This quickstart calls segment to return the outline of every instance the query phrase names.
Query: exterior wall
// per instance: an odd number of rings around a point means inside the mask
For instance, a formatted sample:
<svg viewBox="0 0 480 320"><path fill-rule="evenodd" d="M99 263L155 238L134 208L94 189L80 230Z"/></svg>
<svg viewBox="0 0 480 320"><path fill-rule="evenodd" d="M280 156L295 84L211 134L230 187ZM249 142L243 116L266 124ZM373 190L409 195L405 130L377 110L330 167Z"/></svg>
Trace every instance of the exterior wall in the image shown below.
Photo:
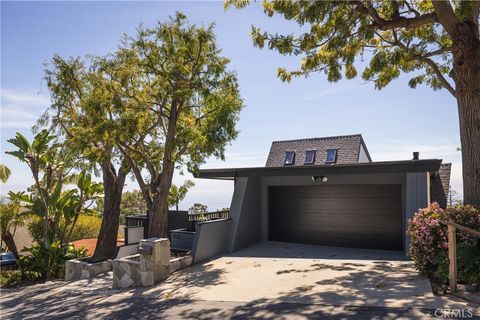
<svg viewBox="0 0 480 320"><path fill-rule="evenodd" d="M235 184L235 188L230 210L231 222L231 234L227 234L225 239L229 239L228 251L232 252L249 245L262 241L268 241L269 237L268 204L268 187L273 186L318 185L365 184L401 184L402 212L403 230L406 231L408 221L418 209L426 206L429 202L429 175L426 171L417 173L360 174L344 175L330 175L325 183L318 181L313 181L310 176L255 177L243 178L238 178ZM409 242L404 231L404 251L408 251ZM209 254L205 256L213 256Z"/></svg>
<svg viewBox="0 0 480 320"><path fill-rule="evenodd" d="M141 241L140 240L144 239L144 229L143 225L138 227L124 227L125 233L124 232L125 239L125 243L126 245L131 244L137 244Z"/></svg>
<svg viewBox="0 0 480 320"><path fill-rule="evenodd" d="M256 177L250 177L248 178L238 178L235 184L234 194L232 199L232 203L230 209L230 216L232 220L232 236L230 246L230 251L235 251L242 248L260 241L261 237L260 203L260 178Z"/></svg>
<svg viewBox="0 0 480 320"><path fill-rule="evenodd" d="M405 203L406 207L404 223L404 229L406 230L408 222L413 216L418 209L426 207L430 202L430 176L428 172L417 172L413 173L406 173L406 198ZM404 245L407 249L409 246L409 241L406 236Z"/></svg>
<svg viewBox="0 0 480 320"><path fill-rule="evenodd" d="M193 262L196 263L213 257L228 251L228 245L230 241L232 225L232 219L223 219L221 220L216 220L199 223L196 226L195 238L192 250Z"/></svg>
<svg viewBox="0 0 480 320"><path fill-rule="evenodd" d="M369 158L368 157L364 147L363 144L360 144L360 148L358 162L361 163L366 162L370 162Z"/></svg>
<svg viewBox="0 0 480 320"><path fill-rule="evenodd" d="M187 228L188 226L188 211L183 211L169 210L168 217L168 229L169 231L178 229Z"/></svg>
<svg viewBox="0 0 480 320"><path fill-rule="evenodd" d="M134 243L136 244L131 244L120 246L117 247L117 252L116 257L117 259L125 257L137 253L137 251L139 243Z"/></svg>

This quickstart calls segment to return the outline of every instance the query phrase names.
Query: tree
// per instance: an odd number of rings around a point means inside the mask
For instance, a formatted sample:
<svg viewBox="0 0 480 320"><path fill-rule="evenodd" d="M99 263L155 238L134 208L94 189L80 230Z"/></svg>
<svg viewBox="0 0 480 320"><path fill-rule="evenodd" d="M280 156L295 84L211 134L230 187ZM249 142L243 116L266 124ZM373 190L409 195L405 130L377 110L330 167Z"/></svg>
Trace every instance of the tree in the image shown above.
<svg viewBox="0 0 480 320"><path fill-rule="evenodd" d="M168 228L168 197L175 168L184 166L191 172L196 171L206 158L212 156L223 159L225 146L239 134L235 128L243 102L240 96L236 75L227 69L228 59L220 55L220 51L217 47L212 25L206 28L189 25L184 14L178 13L165 23L159 23L153 28L140 27L135 38L125 38L118 51L103 62L104 71L112 82L111 87L114 91L118 102L117 113L123 128L117 139L117 145L129 163L141 190L148 208L149 224L149 237L166 237Z"/></svg>
<svg viewBox="0 0 480 320"><path fill-rule="evenodd" d="M448 206L453 206L462 205L462 201L459 199L458 198L458 192L455 190L450 186L449 188L448 199Z"/></svg>
<svg viewBox="0 0 480 320"><path fill-rule="evenodd" d="M170 207L175 206L175 207L178 212L179 208L179 203L184 200L187 194L189 189L193 187L195 184L194 182L190 180L186 180L182 186L178 187L172 183L172 185L170 189L168 202Z"/></svg>
<svg viewBox="0 0 480 320"><path fill-rule="evenodd" d="M35 183L30 189L31 191L28 196L25 192L9 193L10 200L17 205L23 203L28 210L22 214L31 214L39 216L43 223L42 242L44 248L49 248L52 243L59 241L61 246L68 246L71 235L80 214L89 213L89 207L96 198L100 197L102 190L102 185L92 181L90 174L83 171L76 175L69 173L76 166L68 153L63 150L60 143L53 142L56 137L49 134L47 130L43 130L36 135L31 144L22 134L17 132L16 137L7 141L16 146L17 150L5 152L14 156L29 166ZM78 188L62 191L64 185L74 180ZM15 221L18 215L12 208L9 220ZM1 231L8 236L9 228Z"/></svg>
<svg viewBox="0 0 480 320"><path fill-rule="evenodd" d="M305 31L300 34L281 35L264 32L253 26L252 33L254 45L261 48L265 46L284 55L292 54L303 57L299 70L289 71L282 68L278 68L278 76L284 81L290 81L292 77L307 76L312 73L321 72L325 73L329 81L335 82L342 78L342 74L348 79L356 77L358 72L353 62L360 56L370 58L370 64L363 69L362 78L374 82L376 88L381 89L400 76L400 72L415 72L409 84L412 88L425 83L435 90L445 89L456 99L459 115L463 173L464 199L465 204L480 205L480 98L480 50L479 25L480 1L461 0L455 1L406 0L394 1L274 1L263 1L264 12L270 17L277 14L302 26ZM241 0L228 0L226 6L233 4L238 7L246 6L249 1Z"/></svg>
<svg viewBox="0 0 480 320"><path fill-rule="evenodd" d="M200 203L196 203L188 210L194 213L206 213L208 209L208 206Z"/></svg>
<svg viewBox="0 0 480 320"><path fill-rule="evenodd" d="M10 169L6 166L2 164L0 164L0 182L5 183L6 183L9 178L11 174L11 173Z"/></svg>
<svg viewBox="0 0 480 320"><path fill-rule="evenodd" d="M35 185L34 187L35 193L32 198L36 200L37 206L43 217L43 225L44 229L43 236L43 243L46 248L51 244L49 239L50 211L51 210L49 198L50 191L53 191L53 197L58 197L61 190L61 183L55 183L55 173L59 172L63 175L62 165L55 156L58 155L57 150L59 145L50 143L55 137L49 134L47 130L43 130L35 136L31 144L22 134L17 132L16 137L6 141L17 147L17 150L5 152L15 157L21 161L27 163L33 177Z"/></svg>
<svg viewBox="0 0 480 320"><path fill-rule="evenodd" d="M135 190L131 191L123 192L120 210L120 218L119 220L120 224L125 224L125 217L127 216L146 215L148 209L144 200L142 192L139 190ZM101 210L103 207L103 201L97 201L97 210Z"/></svg>
<svg viewBox="0 0 480 320"><path fill-rule="evenodd" d="M16 231L17 227L23 225L24 221L24 216L21 212L21 207L18 201L11 201L8 203L4 203L0 204L0 228L1 238L11 253L18 259L19 257L18 250L14 238Z"/></svg>
<svg viewBox="0 0 480 320"><path fill-rule="evenodd" d="M126 177L131 170L116 146L115 142L116 132L123 129L115 117L116 97L109 87L111 83L104 78L104 74L99 69L99 58L92 57L88 64L79 58L72 58L65 60L56 54L45 70L45 78L51 94L52 104L50 108L39 122L39 125L49 125L61 135L65 137L66 144L80 156L89 161L92 166L100 165L104 188L104 197L101 227L92 261L99 261L114 257L117 240L122 194Z"/></svg>

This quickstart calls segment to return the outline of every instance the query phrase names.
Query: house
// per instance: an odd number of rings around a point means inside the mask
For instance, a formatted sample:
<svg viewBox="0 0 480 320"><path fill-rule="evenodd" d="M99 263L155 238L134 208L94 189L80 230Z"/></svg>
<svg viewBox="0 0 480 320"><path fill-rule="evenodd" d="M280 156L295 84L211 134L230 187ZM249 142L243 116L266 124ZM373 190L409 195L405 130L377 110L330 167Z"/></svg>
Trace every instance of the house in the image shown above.
<svg viewBox="0 0 480 320"><path fill-rule="evenodd" d="M419 159L419 153L415 152L412 160L387 161L376 162L372 160L362 135L351 135L283 141L276 141L272 143L265 167L218 169L206 169L198 171L197 178L230 180L234 181L234 192L230 209L230 219L213 222L203 227L209 230L207 235L198 235L194 248L197 261L214 253L231 252L260 241L276 241L363 248L408 251L408 241L406 233L408 220L420 208L426 207L430 202L437 201L445 207L448 192L451 166L438 159ZM212 243L219 243L216 248Z"/></svg>

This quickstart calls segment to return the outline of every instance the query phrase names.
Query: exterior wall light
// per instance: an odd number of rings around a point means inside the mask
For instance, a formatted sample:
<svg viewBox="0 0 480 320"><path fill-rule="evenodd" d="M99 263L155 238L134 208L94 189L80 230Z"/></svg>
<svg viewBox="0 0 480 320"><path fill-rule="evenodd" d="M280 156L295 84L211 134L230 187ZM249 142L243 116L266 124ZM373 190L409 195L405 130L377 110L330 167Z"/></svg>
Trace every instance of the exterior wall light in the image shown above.
<svg viewBox="0 0 480 320"><path fill-rule="evenodd" d="M320 180L322 182L327 182L328 180L329 179L325 176L312 176L312 181L315 181Z"/></svg>

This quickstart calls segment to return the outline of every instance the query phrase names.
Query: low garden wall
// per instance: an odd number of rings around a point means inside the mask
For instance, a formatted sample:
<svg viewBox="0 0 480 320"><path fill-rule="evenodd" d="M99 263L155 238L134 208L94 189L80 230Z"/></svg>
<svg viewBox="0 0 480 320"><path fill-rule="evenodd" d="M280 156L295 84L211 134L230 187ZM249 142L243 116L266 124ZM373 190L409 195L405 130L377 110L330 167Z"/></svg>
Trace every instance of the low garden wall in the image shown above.
<svg viewBox="0 0 480 320"><path fill-rule="evenodd" d="M74 281L82 279L88 279L96 276L102 274L112 271L112 261L108 260L100 262L92 263L87 260L91 258L83 258L79 259L74 259L70 260L65 263L65 281Z"/></svg>
<svg viewBox="0 0 480 320"><path fill-rule="evenodd" d="M232 220L228 218L197 223L194 241L192 251L193 263L197 263L226 252L229 248L232 225Z"/></svg>

